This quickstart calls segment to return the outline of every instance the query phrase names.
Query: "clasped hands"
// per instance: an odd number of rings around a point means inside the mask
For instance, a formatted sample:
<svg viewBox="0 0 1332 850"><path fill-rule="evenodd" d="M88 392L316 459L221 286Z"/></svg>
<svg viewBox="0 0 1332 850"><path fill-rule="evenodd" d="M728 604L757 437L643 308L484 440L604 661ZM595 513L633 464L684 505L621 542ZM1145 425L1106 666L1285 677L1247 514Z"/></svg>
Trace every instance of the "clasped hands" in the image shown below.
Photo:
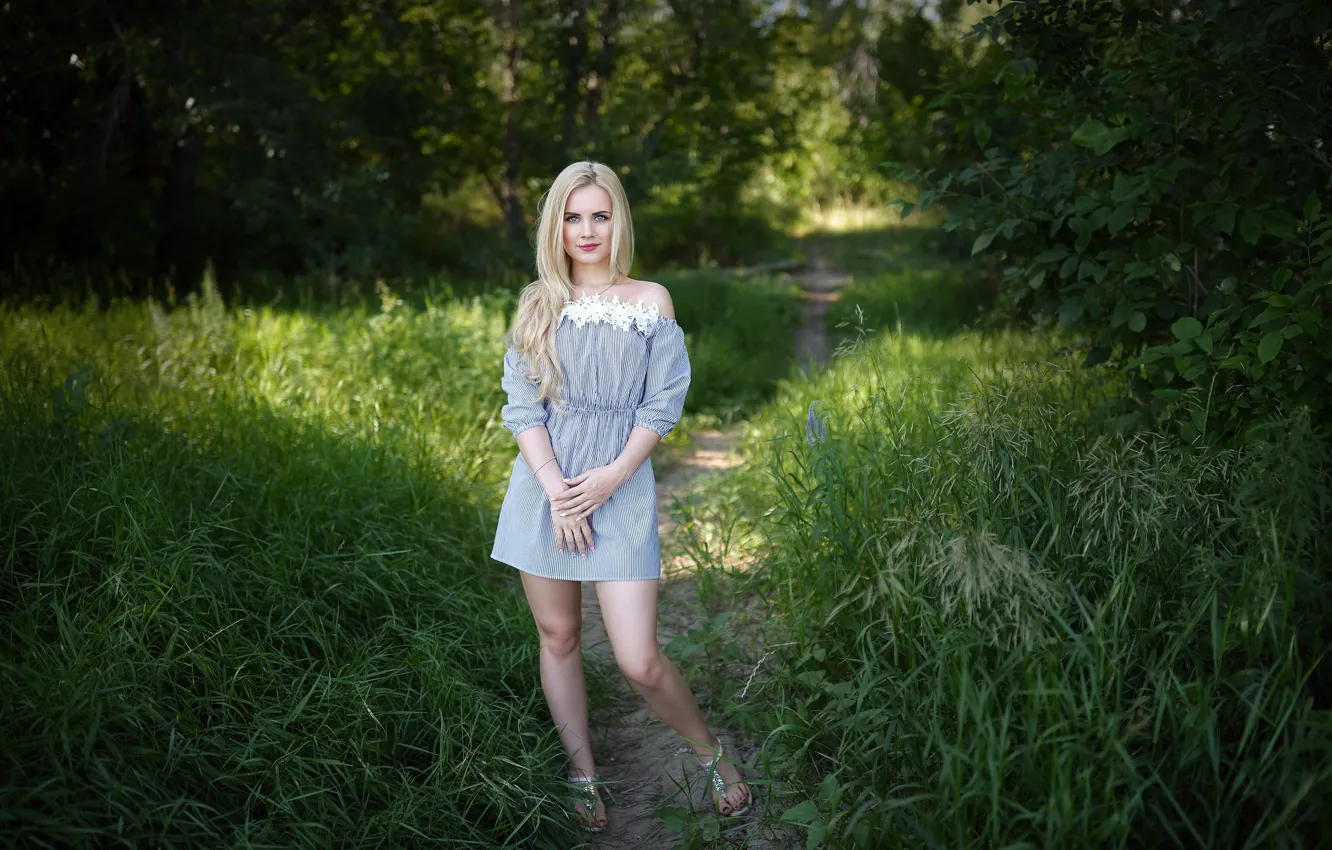
<svg viewBox="0 0 1332 850"><path fill-rule="evenodd" d="M549 497L557 547L560 551L577 552L585 557L587 550L595 548L590 527L587 521L591 514L605 504L618 487L630 477L619 465L611 464L590 469L575 477L562 479L567 488Z"/></svg>

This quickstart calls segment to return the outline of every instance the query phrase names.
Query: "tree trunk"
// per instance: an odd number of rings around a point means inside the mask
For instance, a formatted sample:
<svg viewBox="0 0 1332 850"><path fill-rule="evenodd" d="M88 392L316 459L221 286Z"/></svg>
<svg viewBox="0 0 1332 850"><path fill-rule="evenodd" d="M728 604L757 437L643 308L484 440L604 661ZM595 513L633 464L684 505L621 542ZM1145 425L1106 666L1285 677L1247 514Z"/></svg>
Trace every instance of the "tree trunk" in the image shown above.
<svg viewBox="0 0 1332 850"><path fill-rule="evenodd" d="M178 294L194 290L197 276L191 253L191 223L198 171L204 151L203 137L191 128L173 146L167 167L161 195L159 223L159 235L154 258L153 281L157 283L174 285Z"/></svg>
<svg viewBox="0 0 1332 850"><path fill-rule="evenodd" d="M580 104L580 87L583 77L585 61L588 53L587 42L588 38L587 19L588 0L574 0L570 23L565 41L564 80L562 98L563 119L561 142L565 162L572 160L575 146L576 119Z"/></svg>
<svg viewBox="0 0 1332 850"><path fill-rule="evenodd" d="M526 228L519 188L518 87L519 44L518 40L519 0L502 0L503 12L501 26L504 61L502 76L502 130L501 149L504 162L501 183L501 200L508 236L515 244L524 241Z"/></svg>
<svg viewBox="0 0 1332 850"><path fill-rule="evenodd" d="M620 6L619 0L609 0L599 23L599 49L588 80L585 107L585 127L593 126L605 97L605 92L614 70L615 53L615 40L619 24Z"/></svg>

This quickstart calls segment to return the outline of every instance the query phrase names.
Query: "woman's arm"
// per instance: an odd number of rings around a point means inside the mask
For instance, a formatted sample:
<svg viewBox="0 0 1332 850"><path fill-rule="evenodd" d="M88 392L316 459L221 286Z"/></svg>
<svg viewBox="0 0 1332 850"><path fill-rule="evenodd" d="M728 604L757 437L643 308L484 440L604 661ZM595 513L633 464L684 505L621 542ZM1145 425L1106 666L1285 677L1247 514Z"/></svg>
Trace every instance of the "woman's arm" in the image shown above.
<svg viewBox="0 0 1332 850"><path fill-rule="evenodd" d="M559 461L554 459L555 455L547 428L543 425L525 429L515 436L521 454L548 496L552 497L568 489L559 466Z"/></svg>

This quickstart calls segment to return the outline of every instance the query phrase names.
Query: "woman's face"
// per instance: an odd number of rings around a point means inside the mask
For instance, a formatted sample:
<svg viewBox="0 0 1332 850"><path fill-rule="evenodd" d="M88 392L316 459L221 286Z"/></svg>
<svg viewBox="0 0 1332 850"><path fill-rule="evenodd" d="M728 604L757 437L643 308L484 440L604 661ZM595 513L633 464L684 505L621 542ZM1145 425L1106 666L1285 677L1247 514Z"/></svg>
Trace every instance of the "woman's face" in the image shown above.
<svg viewBox="0 0 1332 850"><path fill-rule="evenodd" d="M574 190L569 195L565 206L563 229L564 248L573 263L589 267L609 263L612 223L612 201L605 189L595 185L587 185Z"/></svg>

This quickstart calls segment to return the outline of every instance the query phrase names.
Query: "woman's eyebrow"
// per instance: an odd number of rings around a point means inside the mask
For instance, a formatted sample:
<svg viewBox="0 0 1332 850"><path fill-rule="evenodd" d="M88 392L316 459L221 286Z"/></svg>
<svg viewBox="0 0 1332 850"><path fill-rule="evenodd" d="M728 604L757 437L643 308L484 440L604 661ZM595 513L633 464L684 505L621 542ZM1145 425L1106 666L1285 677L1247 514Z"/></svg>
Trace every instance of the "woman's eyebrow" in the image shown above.
<svg viewBox="0 0 1332 850"><path fill-rule="evenodd" d="M609 216L611 213L607 210L600 210L598 211L587 214L590 215L605 215ZM576 211L575 211L566 211L565 216L573 215L579 215L584 214Z"/></svg>

